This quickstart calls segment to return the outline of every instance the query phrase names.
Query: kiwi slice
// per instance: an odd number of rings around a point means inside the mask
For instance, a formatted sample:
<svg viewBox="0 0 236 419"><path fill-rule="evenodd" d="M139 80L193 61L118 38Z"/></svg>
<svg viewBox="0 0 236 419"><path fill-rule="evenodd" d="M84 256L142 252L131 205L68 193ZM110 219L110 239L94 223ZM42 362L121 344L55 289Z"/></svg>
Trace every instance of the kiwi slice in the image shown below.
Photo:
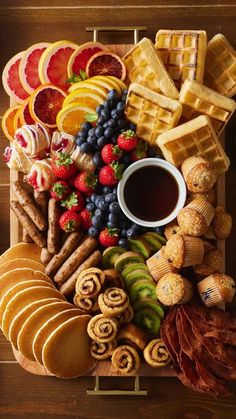
<svg viewBox="0 0 236 419"><path fill-rule="evenodd" d="M103 253L102 259L103 265L106 268L114 267L115 262L117 258L117 257L126 252L126 249L125 249L120 246L111 246L113 247L108 247Z"/></svg>
<svg viewBox="0 0 236 419"><path fill-rule="evenodd" d="M165 314L163 309L157 301L151 298L144 298L144 299L137 301L134 303L133 307L135 311L139 311L139 310L144 308L148 308L152 310L159 315L160 318L164 318L164 314Z"/></svg>
<svg viewBox="0 0 236 419"><path fill-rule="evenodd" d="M162 246L162 244L157 238L152 236L153 235L149 233L145 233L145 234L141 236L148 244L150 247L152 251L152 252L156 252L160 250Z"/></svg>
<svg viewBox="0 0 236 419"><path fill-rule="evenodd" d="M120 273L127 267L133 264L138 263L144 263L144 259L142 255L139 253L138 253L130 251L119 255L115 261L115 269Z"/></svg>
<svg viewBox="0 0 236 419"><path fill-rule="evenodd" d="M136 324L150 335L158 335L160 329L161 321L160 317L159 316L156 312L149 308L142 308L135 313L133 322Z"/></svg>
<svg viewBox="0 0 236 419"><path fill-rule="evenodd" d="M121 274L123 278L126 278L127 275L135 270L140 269L143 271L145 271L149 272L147 265L144 263L137 263L133 264L124 269Z"/></svg>
<svg viewBox="0 0 236 419"><path fill-rule="evenodd" d="M148 243L143 239L141 238L137 238L139 239L130 239L129 242L129 246L132 251L141 253L145 259L148 259L150 256L152 252L150 247Z"/></svg>
<svg viewBox="0 0 236 419"><path fill-rule="evenodd" d="M131 272L126 276L125 281L126 287L129 288L137 281L142 279L143 280L150 280L152 281L153 279L150 273L145 270L139 269L138 269Z"/></svg>
<svg viewBox="0 0 236 419"><path fill-rule="evenodd" d="M166 239L162 236L159 234L155 232L148 232L143 235L148 235L150 238L150 236L154 238L164 245L166 244Z"/></svg>
<svg viewBox="0 0 236 419"><path fill-rule="evenodd" d="M130 288L129 292L130 294L130 298L132 302L135 302L144 298L150 298L155 299L156 297L156 285L153 281L140 279L135 282Z"/></svg>

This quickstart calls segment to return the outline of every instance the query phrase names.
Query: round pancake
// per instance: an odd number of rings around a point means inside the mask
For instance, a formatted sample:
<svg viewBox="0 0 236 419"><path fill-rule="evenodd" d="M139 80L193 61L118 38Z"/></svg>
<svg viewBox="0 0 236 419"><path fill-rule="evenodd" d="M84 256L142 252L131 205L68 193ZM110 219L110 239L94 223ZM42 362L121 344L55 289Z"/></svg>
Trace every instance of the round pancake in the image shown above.
<svg viewBox="0 0 236 419"><path fill-rule="evenodd" d="M73 316L84 314L82 311L74 307L74 308L61 312L56 314L52 317L46 322L43 325L37 332L34 338L33 343L33 352L34 356L38 363L43 364L42 356L42 352L44 344L49 336L59 325L63 323L70 318L75 317Z"/></svg>
<svg viewBox="0 0 236 419"><path fill-rule="evenodd" d="M27 268L43 272L45 271L45 266L41 263L31 259L23 258L19 258L17 259L13 259L6 262L1 266L0 267L0 277L6 273L14 269L25 268Z"/></svg>
<svg viewBox="0 0 236 419"><path fill-rule="evenodd" d="M28 288L36 286L43 286L47 287L54 288L53 284L51 284L43 280L38 280L34 279L36 280L28 280L17 283L7 290L3 295L0 301L0 327L2 327L2 320L4 312L5 309L8 303L11 299L14 296L20 291L25 289Z"/></svg>
<svg viewBox="0 0 236 419"><path fill-rule="evenodd" d="M34 302L29 304L21 310L16 315L13 319L10 325L9 332L9 341L10 339L12 345L18 350L17 343L18 334L19 334L21 328L24 323L33 312L38 308L51 302L61 301L60 299L56 298L52 298L48 299L40 299Z"/></svg>
<svg viewBox="0 0 236 419"><path fill-rule="evenodd" d="M43 347L43 351L42 356L44 365L50 373L60 378L74 378L85 374L96 365L95 359L91 357L90 350L91 340L87 333L87 325L92 316L82 315L73 318L69 319L57 327L50 335L47 339Z"/></svg>
<svg viewBox="0 0 236 419"><path fill-rule="evenodd" d="M59 312L63 312L65 310L73 307L73 305L68 302L64 301L59 301L57 302L53 302L38 308L30 315L23 325L19 333L17 341L17 345L19 350L24 357L34 362L35 358L33 353L32 344L35 336L37 332L45 322L51 318L51 317Z"/></svg>
<svg viewBox="0 0 236 419"><path fill-rule="evenodd" d="M27 257L28 259L32 259L37 261L40 262L41 248L40 248L36 245L32 243L23 243L23 242L15 245L11 247L0 256L0 266L12 259L23 258Z"/></svg>
<svg viewBox="0 0 236 419"><path fill-rule="evenodd" d="M3 295L3 294L7 292L11 287L18 283L23 281L34 280L44 280L47 282L52 284L52 282L50 278L44 273L43 272L27 268L18 268L20 269L15 269L10 271L6 273L0 277L0 301Z"/></svg>
<svg viewBox="0 0 236 419"><path fill-rule="evenodd" d="M57 298L65 301L65 298L59 291L54 288L43 286L36 286L31 288L27 288L19 292L11 299L7 305L3 315L2 322L2 329L4 334L8 338L9 329L12 321L18 312L26 306L32 302L36 301L40 299L53 298Z"/></svg>

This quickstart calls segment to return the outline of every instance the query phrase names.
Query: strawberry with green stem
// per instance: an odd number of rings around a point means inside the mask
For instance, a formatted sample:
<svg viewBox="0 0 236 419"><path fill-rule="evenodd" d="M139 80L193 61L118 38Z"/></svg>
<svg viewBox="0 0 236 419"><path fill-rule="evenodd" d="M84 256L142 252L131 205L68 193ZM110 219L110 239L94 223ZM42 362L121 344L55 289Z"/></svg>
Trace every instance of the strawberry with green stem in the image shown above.
<svg viewBox="0 0 236 419"><path fill-rule="evenodd" d="M92 213L85 208L79 213L79 214L81 218L81 222L82 226L85 230L88 230L92 225Z"/></svg>
<svg viewBox="0 0 236 419"><path fill-rule="evenodd" d="M81 218L79 214L72 210L67 210L69 211L65 211L61 216L59 220L59 224L62 230L68 233L78 230L81 224Z"/></svg>
<svg viewBox="0 0 236 419"><path fill-rule="evenodd" d="M119 181L122 177L124 169L124 165L115 161L110 164L103 167L101 169L99 173L99 183L105 186L115 186Z"/></svg>
<svg viewBox="0 0 236 419"><path fill-rule="evenodd" d="M98 181L97 177L93 172L87 171L83 171L85 172L82 172L75 178L74 183L75 188L84 193L87 195L91 195L95 189Z"/></svg>
<svg viewBox="0 0 236 419"><path fill-rule="evenodd" d="M61 201L61 205L69 210L72 210L77 212L81 211L84 207L85 206L85 202L84 197L80 191L75 191L77 192L72 192L66 199Z"/></svg>
<svg viewBox="0 0 236 419"><path fill-rule="evenodd" d="M67 153L63 153L61 152L56 155L53 159L51 165L53 174L57 177L64 180L68 179L72 176L74 175L77 170L75 163Z"/></svg>
<svg viewBox="0 0 236 419"><path fill-rule="evenodd" d="M54 182L51 188L50 193L51 197L57 201L64 200L70 194L71 190L71 189L67 182L66 182L62 180L57 180L59 181Z"/></svg>
<svg viewBox="0 0 236 419"><path fill-rule="evenodd" d="M103 158L104 163L109 164L110 164L114 161L117 161L121 158L122 154L122 150L116 145L110 144L108 144L104 146L101 152L102 160Z"/></svg>
<svg viewBox="0 0 236 419"><path fill-rule="evenodd" d="M138 140L137 144L134 150L132 151L131 156L131 161L134 162L142 159L147 157L148 148L148 144L144 141L140 140Z"/></svg>
<svg viewBox="0 0 236 419"><path fill-rule="evenodd" d="M102 230L99 235L99 240L100 244L104 247L115 246L118 244L119 238L119 230L115 228L107 228L103 230Z"/></svg>
<svg viewBox="0 0 236 419"><path fill-rule="evenodd" d="M123 132L118 136L117 141L117 143L120 149L127 152L130 152L135 149L136 146L138 141L136 134L132 130L128 130Z"/></svg>

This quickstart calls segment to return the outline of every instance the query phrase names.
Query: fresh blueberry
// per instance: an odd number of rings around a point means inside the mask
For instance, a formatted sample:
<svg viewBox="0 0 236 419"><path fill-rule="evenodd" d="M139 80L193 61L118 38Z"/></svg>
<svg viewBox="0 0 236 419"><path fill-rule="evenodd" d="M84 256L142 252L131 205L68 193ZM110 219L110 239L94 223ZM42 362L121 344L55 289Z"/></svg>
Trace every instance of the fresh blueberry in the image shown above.
<svg viewBox="0 0 236 419"><path fill-rule="evenodd" d="M77 137L76 140L77 147L78 145L80 148L81 144L83 144L86 140L80 137Z"/></svg>
<svg viewBox="0 0 236 419"><path fill-rule="evenodd" d="M105 129L104 133L104 137L108 139L112 137L114 132L113 128L109 127Z"/></svg>
<svg viewBox="0 0 236 419"><path fill-rule="evenodd" d="M91 129L92 128L92 124L90 122L86 122L82 124L82 129L87 130L87 131Z"/></svg>
<svg viewBox="0 0 236 419"><path fill-rule="evenodd" d="M80 149L82 153L91 153L92 149L91 151L91 146L86 142L85 142L81 144Z"/></svg>
<svg viewBox="0 0 236 419"><path fill-rule="evenodd" d="M88 231L89 236L93 237L97 237L99 233L98 227L97 229L95 226L93 226L89 228Z"/></svg>
<svg viewBox="0 0 236 419"><path fill-rule="evenodd" d="M111 105L111 101L107 100L103 102L103 105L104 109L111 109L112 108Z"/></svg>
<svg viewBox="0 0 236 419"><path fill-rule="evenodd" d="M117 106L116 105L117 100L110 100L108 101L109 103L109 109L113 109Z"/></svg>
<svg viewBox="0 0 236 419"><path fill-rule="evenodd" d="M97 120L97 126L101 126L105 123L105 119L101 116L99 116L99 118Z"/></svg>
<svg viewBox="0 0 236 419"><path fill-rule="evenodd" d="M121 238L118 243L118 245L126 249L128 248L128 242L126 238Z"/></svg>
<svg viewBox="0 0 236 419"><path fill-rule="evenodd" d="M104 211L108 209L108 204L103 197L98 203L97 207L102 210Z"/></svg>
<svg viewBox="0 0 236 419"><path fill-rule="evenodd" d="M110 228L116 228L117 227L116 224L113 223L109 221L107 223L107 227Z"/></svg>
<svg viewBox="0 0 236 419"><path fill-rule="evenodd" d="M121 119L118 119L117 123L117 127L119 130L124 128L126 123L124 119L120 118Z"/></svg>
<svg viewBox="0 0 236 419"><path fill-rule="evenodd" d="M95 130L95 136L98 138L103 135L104 130L102 126L97 126Z"/></svg>
<svg viewBox="0 0 236 419"><path fill-rule="evenodd" d="M117 186L114 187L112 192L116 194L117 194Z"/></svg>
<svg viewBox="0 0 236 419"><path fill-rule="evenodd" d="M109 119L111 120L107 121L107 126L112 127L110 128L115 128L116 126L116 121L113 119Z"/></svg>
<svg viewBox="0 0 236 419"><path fill-rule="evenodd" d="M120 207L118 203L116 202L112 202L109 206L109 210L111 213L118 214L120 211Z"/></svg>
<svg viewBox="0 0 236 419"><path fill-rule="evenodd" d="M103 106L104 105L98 105L96 109L96 113L100 116L101 115L101 111L104 109Z"/></svg>
<svg viewBox="0 0 236 419"><path fill-rule="evenodd" d="M123 164L128 165L130 162L130 155L128 154L124 154L122 157L121 161Z"/></svg>
<svg viewBox="0 0 236 419"><path fill-rule="evenodd" d="M116 106L116 108L118 111L122 111L123 112L125 108L125 106L123 102L121 101L122 102L118 102Z"/></svg>
<svg viewBox="0 0 236 419"><path fill-rule="evenodd" d="M149 147L148 152L148 156L151 157L156 157L157 154L155 149L151 147Z"/></svg>
<svg viewBox="0 0 236 419"><path fill-rule="evenodd" d="M92 136L88 136L87 141L87 143L93 147L97 144L96 143L97 139L95 135L90 135Z"/></svg>
<svg viewBox="0 0 236 419"><path fill-rule="evenodd" d="M123 227L120 233L120 235L122 238L126 238L127 236L127 230L124 228ZM121 226L121 223L120 224Z"/></svg>
<svg viewBox="0 0 236 419"><path fill-rule="evenodd" d="M91 197L90 195L91 202L95 203L97 196L97 194L96 193L92 193Z"/></svg>
<svg viewBox="0 0 236 419"><path fill-rule="evenodd" d="M104 211L100 210L102 209L97 208L95 211L94 215L101 218L101 219L104 218L104 213L105 215Z"/></svg>
<svg viewBox="0 0 236 419"><path fill-rule="evenodd" d="M87 204L86 207L87 210L92 212L93 211L95 210L95 204L91 202Z"/></svg>
<svg viewBox="0 0 236 419"><path fill-rule="evenodd" d="M118 223L118 215L114 213L109 213L108 220L113 223L116 224Z"/></svg>
<svg viewBox="0 0 236 419"><path fill-rule="evenodd" d="M116 194L112 193L108 193L105 197L105 201L110 204L115 201L116 201L117 197Z"/></svg>
<svg viewBox="0 0 236 419"><path fill-rule="evenodd" d="M93 202L91 200L91 196L87 196L85 200L87 204Z"/></svg>
<svg viewBox="0 0 236 419"><path fill-rule="evenodd" d="M136 132L136 125L132 123L129 123L129 129L135 132Z"/></svg>
<svg viewBox="0 0 236 419"><path fill-rule="evenodd" d="M95 153L93 157L93 164L97 167L99 167L103 165L103 161L101 156L100 153Z"/></svg>
<svg viewBox="0 0 236 419"><path fill-rule="evenodd" d="M120 112L115 109L114 108L111 112L111 115L114 120L117 120L122 116Z"/></svg>
<svg viewBox="0 0 236 419"><path fill-rule="evenodd" d="M104 195L106 195L112 192L112 191L111 187L107 186L104 186L102 190Z"/></svg>
<svg viewBox="0 0 236 419"><path fill-rule="evenodd" d="M116 100L118 96L117 91L114 89L113 89L109 91L107 97L109 100Z"/></svg>
<svg viewBox="0 0 236 419"><path fill-rule="evenodd" d="M133 228L129 228L127 231L127 237L128 239L133 238L136 236L136 232Z"/></svg>
<svg viewBox="0 0 236 419"><path fill-rule="evenodd" d="M113 136L110 141L111 141L112 144L116 145L117 143L117 136Z"/></svg>
<svg viewBox="0 0 236 419"><path fill-rule="evenodd" d="M103 109L101 112L101 116L103 117L105 121L109 120L110 116L110 112L109 109Z"/></svg>
<svg viewBox="0 0 236 419"><path fill-rule="evenodd" d="M107 144L107 139L103 136L102 136L98 138L97 141L97 145L99 149L102 149L104 146L105 145Z"/></svg>
<svg viewBox="0 0 236 419"><path fill-rule="evenodd" d="M92 225L95 227L100 228L101 226L101 221L102 221L101 217L97 216L93 216L91 222L92 220Z"/></svg>
<svg viewBox="0 0 236 419"><path fill-rule="evenodd" d="M98 207L99 202L104 199L104 197L100 195L97 195L95 202L96 207Z"/></svg>

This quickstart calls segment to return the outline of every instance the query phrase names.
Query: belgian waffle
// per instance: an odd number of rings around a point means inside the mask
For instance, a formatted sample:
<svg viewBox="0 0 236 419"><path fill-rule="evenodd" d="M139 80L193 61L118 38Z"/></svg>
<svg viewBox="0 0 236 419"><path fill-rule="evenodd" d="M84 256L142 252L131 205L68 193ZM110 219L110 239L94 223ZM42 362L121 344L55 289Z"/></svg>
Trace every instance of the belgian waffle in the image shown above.
<svg viewBox="0 0 236 419"><path fill-rule="evenodd" d="M178 98L178 91L175 86L172 79L167 72L163 63L152 42L148 38L143 38L140 42L133 47L123 58L124 64L126 65L128 76L128 82L135 82L141 84L150 89L154 91L165 95L171 98Z"/></svg>
<svg viewBox="0 0 236 419"><path fill-rule="evenodd" d="M179 97L179 100L183 107L182 116L187 120L193 119L201 114L208 115L210 118L217 135L220 135L236 108L236 104L234 100L227 98L211 89L210 89L195 81L186 80L182 86Z"/></svg>
<svg viewBox="0 0 236 419"><path fill-rule="evenodd" d="M222 34L217 34L210 40L207 47L206 60L205 72L204 79L204 83L211 88L228 97L233 97L236 93L236 52L226 39Z"/></svg>
<svg viewBox="0 0 236 419"><path fill-rule="evenodd" d="M218 174L224 173L228 169L230 162L223 149L223 148L218 139L215 132L210 119L208 116L203 115L196 118L170 130L160 135L157 139L156 143L161 149L166 160L178 167L182 164L185 159L192 156L200 155L212 163Z"/></svg>
<svg viewBox="0 0 236 419"><path fill-rule="evenodd" d="M160 55L169 74L174 81L178 89L180 88L185 79L195 80L201 82L203 81L206 50L207 42L207 36L205 31L185 30L159 30L156 35L156 39L155 46Z"/></svg>
<svg viewBox="0 0 236 419"><path fill-rule="evenodd" d="M137 125L137 136L148 142L152 146L156 146L155 140L159 134L168 130L177 125L182 111L182 105L177 100L168 98L153 91L137 83L132 83L129 88L126 105L126 116L128 120Z"/></svg>

